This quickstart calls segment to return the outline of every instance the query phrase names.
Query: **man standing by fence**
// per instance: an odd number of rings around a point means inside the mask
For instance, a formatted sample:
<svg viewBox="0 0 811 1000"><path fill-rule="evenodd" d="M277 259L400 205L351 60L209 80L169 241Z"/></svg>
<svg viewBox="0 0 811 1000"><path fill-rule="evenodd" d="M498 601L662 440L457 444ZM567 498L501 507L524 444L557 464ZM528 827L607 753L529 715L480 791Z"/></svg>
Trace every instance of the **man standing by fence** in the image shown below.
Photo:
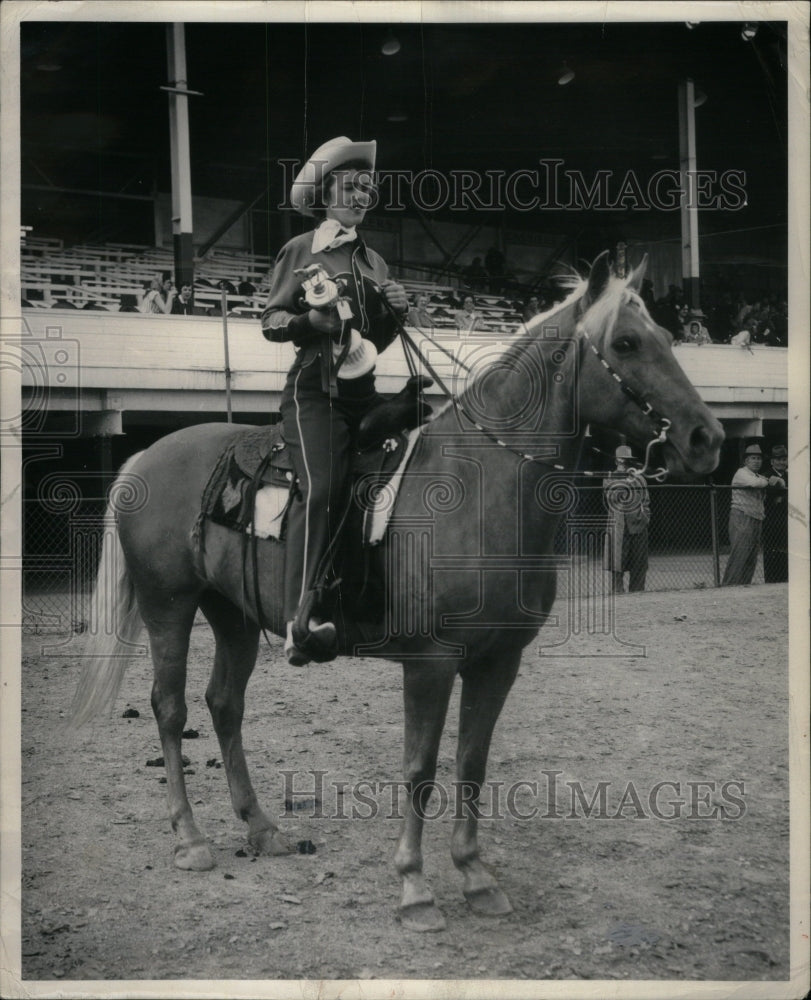
<svg viewBox="0 0 811 1000"><path fill-rule="evenodd" d="M611 573L613 593L624 593L624 573L629 571L629 592L644 591L648 565L648 527L650 520L650 500L647 487L641 475L628 465L633 455L629 446L621 445L615 452L616 470L608 474L604 486L604 498L609 511L609 520L604 552L604 568Z"/></svg>
<svg viewBox="0 0 811 1000"><path fill-rule="evenodd" d="M732 481L731 507L729 518L729 535L731 547L721 586L746 585L751 584L761 543L764 514L764 491L769 486L786 485L779 476L765 477L759 474L762 464L762 452L758 443L752 443L745 448L743 466L736 471Z"/></svg>
<svg viewBox="0 0 811 1000"><path fill-rule="evenodd" d="M787 448L781 444L771 448L771 475L779 478L785 485L769 487L764 497L763 548L764 576L765 582L786 582L788 578L788 501Z"/></svg>

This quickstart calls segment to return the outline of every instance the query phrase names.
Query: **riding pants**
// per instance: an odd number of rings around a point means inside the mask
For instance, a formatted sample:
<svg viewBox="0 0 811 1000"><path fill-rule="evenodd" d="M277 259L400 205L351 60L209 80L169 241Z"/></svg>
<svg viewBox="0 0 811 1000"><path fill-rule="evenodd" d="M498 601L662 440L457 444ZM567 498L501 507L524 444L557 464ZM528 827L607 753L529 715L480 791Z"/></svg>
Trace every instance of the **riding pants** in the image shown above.
<svg viewBox="0 0 811 1000"><path fill-rule="evenodd" d="M307 376L309 368L294 368L289 375L282 398L281 409L284 436L299 483L299 494L291 504L287 519L284 594L284 621L294 620L301 601L317 581L319 566L332 540L348 498L349 478L354 437L361 418L368 409L368 401L332 399Z"/></svg>

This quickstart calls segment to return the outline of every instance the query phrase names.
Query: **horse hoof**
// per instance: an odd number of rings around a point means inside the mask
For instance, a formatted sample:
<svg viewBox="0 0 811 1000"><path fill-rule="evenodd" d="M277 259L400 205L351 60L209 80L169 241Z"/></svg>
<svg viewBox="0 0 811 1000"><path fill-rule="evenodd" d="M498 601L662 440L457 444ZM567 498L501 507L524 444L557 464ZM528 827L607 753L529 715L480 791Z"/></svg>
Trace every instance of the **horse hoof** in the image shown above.
<svg viewBox="0 0 811 1000"><path fill-rule="evenodd" d="M292 853L294 849L277 829L267 829L254 834L249 837L249 845L253 853L258 856L282 856Z"/></svg>
<svg viewBox="0 0 811 1000"><path fill-rule="evenodd" d="M438 932L446 929L446 921L441 912L432 901L427 903L416 903L400 907L399 912L400 921L405 929L421 932Z"/></svg>
<svg viewBox="0 0 811 1000"><path fill-rule="evenodd" d="M511 904L505 893L500 888L485 888L475 891L465 892L465 897L472 910L477 914L485 916L503 916L513 912Z"/></svg>
<svg viewBox="0 0 811 1000"><path fill-rule="evenodd" d="M207 871L215 868L215 861L207 844L201 843L190 845L179 845L175 848L174 859L175 866L181 870L198 871Z"/></svg>

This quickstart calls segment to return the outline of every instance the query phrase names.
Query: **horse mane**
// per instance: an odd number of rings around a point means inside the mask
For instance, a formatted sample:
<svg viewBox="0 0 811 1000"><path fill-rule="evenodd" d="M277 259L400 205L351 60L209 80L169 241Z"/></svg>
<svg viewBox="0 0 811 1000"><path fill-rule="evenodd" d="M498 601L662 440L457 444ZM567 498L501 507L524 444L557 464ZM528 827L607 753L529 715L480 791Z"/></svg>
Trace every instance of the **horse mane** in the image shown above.
<svg viewBox="0 0 811 1000"><path fill-rule="evenodd" d="M595 338L614 327L621 307L631 302L638 306L642 316L655 326L644 302L631 285L635 276L633 271L623 278L611 276L597 299L586 308L579 320L572 321L570 339L575 342L584 334ZM567 312L575 309L588 292L588 280L572 268L571 272L560 275L555 279L560 287L571 290L567 296L544 313L537 315L523 325L519 332L500 355L500 359L519 358L537 339L544 327L554 328ZM474 376L459 395L460 399L474 388L478 380L486 373L482 370ZM453 404L450 400L440 408L429 423L447 411ZM554 345L555 341L550 339L549 344Z"/></svg>

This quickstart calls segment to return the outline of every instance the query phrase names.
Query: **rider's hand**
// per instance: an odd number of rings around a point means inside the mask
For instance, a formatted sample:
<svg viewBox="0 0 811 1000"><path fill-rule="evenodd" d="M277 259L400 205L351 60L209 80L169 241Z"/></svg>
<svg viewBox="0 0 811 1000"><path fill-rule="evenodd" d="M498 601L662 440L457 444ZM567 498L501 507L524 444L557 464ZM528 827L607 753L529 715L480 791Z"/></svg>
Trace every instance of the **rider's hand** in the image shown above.
<svg viewBox="0 0 811 1000"><path fill-rule="evenodd" d="M322 333L334 334L340 332L342 328L342 323L335 310L331 308L325 311L318 309L310 308L308 318L311 326L316 330Z"/></svg>
<svg viewBox="0 0 811 1000"><path fill-rule="evenodd" d="M408 311L409 305L407 295L403 286L389 279L381 283L380 288L390 306L397 312L403 313Z"/></svg>

